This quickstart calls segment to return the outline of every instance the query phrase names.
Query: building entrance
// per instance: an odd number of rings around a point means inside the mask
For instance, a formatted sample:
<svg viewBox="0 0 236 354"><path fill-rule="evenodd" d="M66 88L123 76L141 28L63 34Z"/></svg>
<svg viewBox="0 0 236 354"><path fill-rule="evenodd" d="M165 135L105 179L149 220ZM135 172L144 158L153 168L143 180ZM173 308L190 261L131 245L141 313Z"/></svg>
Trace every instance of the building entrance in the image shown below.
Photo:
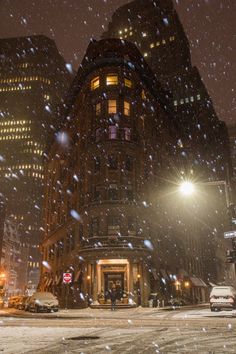
<svg viewBox="0 0 236 354"><path fill-rule="evenodd" d="M124 272L119 273L117 272L112 272L108 273L104 273L104 277L105 291L106 295L112 288L116 288L117 296L117 300L121 300L122 296L123 298L124 288Z"/></svg>

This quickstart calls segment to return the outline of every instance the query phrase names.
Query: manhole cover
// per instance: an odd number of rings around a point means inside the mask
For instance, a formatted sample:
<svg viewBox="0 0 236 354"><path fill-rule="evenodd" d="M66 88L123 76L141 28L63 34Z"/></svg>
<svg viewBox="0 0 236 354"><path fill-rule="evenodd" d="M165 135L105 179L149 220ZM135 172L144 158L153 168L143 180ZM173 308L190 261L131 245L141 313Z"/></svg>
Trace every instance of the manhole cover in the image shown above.
<svg viewBox="0 0 236 354"><path fill-rule="evenodd" d="M67 339L70 340L74 340L78 341L89 340L97 340L101 338L97 336L79 336L77 337L72 337Z"/></svg>

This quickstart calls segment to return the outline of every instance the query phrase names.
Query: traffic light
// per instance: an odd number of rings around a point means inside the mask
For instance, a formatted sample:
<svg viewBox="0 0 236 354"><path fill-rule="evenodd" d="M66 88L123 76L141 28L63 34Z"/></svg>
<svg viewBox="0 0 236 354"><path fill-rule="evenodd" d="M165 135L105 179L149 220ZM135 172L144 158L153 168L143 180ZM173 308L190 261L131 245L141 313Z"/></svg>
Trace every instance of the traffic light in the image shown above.
<svg viewBox="0 0 236 354"><path fill-rule="evenodd" d="M226 263L236 263L236 250L227 250L226 253Z"/></svg>

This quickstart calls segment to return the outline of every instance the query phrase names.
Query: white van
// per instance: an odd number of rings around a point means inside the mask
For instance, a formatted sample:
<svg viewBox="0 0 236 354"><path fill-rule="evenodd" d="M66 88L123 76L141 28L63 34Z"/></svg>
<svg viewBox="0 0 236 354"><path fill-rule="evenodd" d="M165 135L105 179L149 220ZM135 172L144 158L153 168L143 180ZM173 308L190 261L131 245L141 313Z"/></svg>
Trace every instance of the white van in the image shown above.
<svg viewBox="0 0 236 354"><path fill-rule="evenodd" d="M214 287L213 287L211 292L210 295L210 307L211 311L219 311L222 309L232 309L230 310L236 309L236 290L231 286L216 286Z"/></svg>

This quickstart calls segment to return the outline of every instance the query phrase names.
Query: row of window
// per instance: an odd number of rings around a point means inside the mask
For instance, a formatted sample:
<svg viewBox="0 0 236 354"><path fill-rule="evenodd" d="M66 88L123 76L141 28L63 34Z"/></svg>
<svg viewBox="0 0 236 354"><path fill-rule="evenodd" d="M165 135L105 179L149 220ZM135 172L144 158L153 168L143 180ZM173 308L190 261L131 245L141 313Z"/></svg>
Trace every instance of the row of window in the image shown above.
<svg viewBox="0 0 236 354"><path fill-rule="evenodd" d="M119 166L119 161L118 156L114 155L108 155L107 161L107 165L109 169L113 170L117 170ZM122 168L127 171L132 171L133 169L133 159L130 155L126 155L123 161L121 161L121 168ZM101 158L98 156L94 158L94 171L95 173L100 172L101 168Z"/></svg>
<svg viewBox="0 0 236 354"><path fill-rule="evenodd" d="M167 44L168 41L171 42L175 41L175 36L171 36L167 39L163 39L160 41L158 41L154 43L154 42L150 44L150 48L152 49L156 47L160 47L158 46Z"/></svg>
<svg viewBox="0 0 236 354"><path fill-rule="evenodd" d="M27 172L29 173L24 173L24 176L27 177L31 177L38 178L43 180L44 179L44 175L40 173L34 172ZM12 173L14 172L10 173L6 173L4 174L5 178L10 178L14 177L15 178L17 177L16 173Z"/></svg>
<svg viewBox="0 0 236 354"><path fill-rule="evenodd" d="M190 103L193 103L196 99L197 101L201 100L201 95L199 94L195 97L193 96L180 99L179 101L177 100L174 101L174 106L182 105Z"/></svg>
<svg viewBox="0 0 236 354"><path fill-rule="evenodd" d="M131 141L131 129L127 127L123 128L119 128L115 126L109 126L108 130L100 128L96 129L95 134L95 141L98 142L102 140L104 137L105 139L107 138L110 140L118 140Z"/></svg>
<svg viewBox="0 0 236 354"><path fill-rule="evenodd" d="M121 230L121 225L124 225L124 223L119 216L111 215L107 217L107 235L110 236L120 234ZM142 234L142 229L138 226L137 221L134 217L130 216L129 216L127 222L128 220L126 227L128 230L128 234L130 235L134 235L138 234L138 235ZM96 217L91 219L90 226L90 236L94 237L100 235L100 218Z"/></svg>
<svg viewBox="0 0 236 354"><path fill-rule="evenodd" d="M107 86L111 86L118 85L119 83L119 78L118 74L108 74L106 77L106 84ZM91 80L91 90L95 90L100 87L100 76L97 76ZM129 78L125 77L124 80L124 85L129 88L132 88L132 82Z"/></svg>
<svg viewBox="0 0 236 354"><path fill-rule="evenodd" d="M0 141L9 140L18 140L29 139L32 137L29 135L10 135L6 136L0 136Z"/></svg>
<svg viewBox="0 0 236 354"><path fill-rule="evenodd" d="M37 150L31 149L26 149L25 148L24 153L31 153L36 154L41 156L43 153L43 151L38 149Z"/></svg>
<svg viewBox="0 0 236 354"><path fill-rule="evenodd" d="M14 121L16 120L9 120L11 121L6 121L0 122L0 126L4 126L15 125L21 125L30 124L31 122L31 120L27 121L29 120L25 121L27 120L20 120Z"/></svg>
<svg viewBox="0 0 236 354"><path fill-rule="evenodd" d="M111 185L106 188L107 187L102 186L98 186L94 187L93 193L92 197L94 201L99 201L103 199L103 200L116 201L125 200L132 201L134 200L133 187L129 185L123 188L121 191L116 184L111 184Z"/></svg>
<svg viewBox="0 0 236 354"><path fill-rule="evenodd" d="M25 77L17 77L4 79L0 79L0 83L14 83L25 82L36 81L40 81L44 83L50 84L52 82L48 79L43 77L35 76L27 76Z"/></svg>
<svg viewBox="0 0 236 354"><path fill-rule="evenodd" d="M31 268L39 268L39 262L30 262L32 261L28 262L28 266Z"/></svg>
<svg viewBox="0 0 236 354"><path fill-rule="evenodd" d="M28 164L30 165L15 165L8 167L10 166L6 167L0 167L0 170L6 170L7 167L7 169L16 170L24 170L31 169L38 170L42 171L43 170L43 166L39 165L32 164L34 165Z"/></svg>
<svg viewBox="0 0 236 354"><path fill-rule="evenodd" d="M26 86L18 85L20 86L10 87L0 87L0 92L4 92L17 91L23 91L30 90L33 88L30 86Z"/></svg>
<svg viewBox="0 0 236 354"><path fill-rule="evenodd" d="M0 134L5 133L20 132L24 132L31 131L31 128L29 127L24 127L20 128L8 128L0 129Z"/></svg>
<svg viewBox="0 0 236 354"><path fill-rule="evenodd" d="M118 112L118 107L117 100L108 100L107 103L107 110L108 114L117 114ZM125 116L130 116L131 110L131 105L128 101L124 101L122 110ZM96 116L100 116L102 112L102 103L100 102L95 105L95 114Z"/></svg>
<svg viewBox="0 0 236 354"><path fill-rule="evenodd" d="M67 254L75 249L75 238L74 234L68 234L66 238L67 239L62 239L53 245L50 246L48 250L48 259L50 260L54 260L55 257L58 258L62 256L66 253Z"/></svg>

